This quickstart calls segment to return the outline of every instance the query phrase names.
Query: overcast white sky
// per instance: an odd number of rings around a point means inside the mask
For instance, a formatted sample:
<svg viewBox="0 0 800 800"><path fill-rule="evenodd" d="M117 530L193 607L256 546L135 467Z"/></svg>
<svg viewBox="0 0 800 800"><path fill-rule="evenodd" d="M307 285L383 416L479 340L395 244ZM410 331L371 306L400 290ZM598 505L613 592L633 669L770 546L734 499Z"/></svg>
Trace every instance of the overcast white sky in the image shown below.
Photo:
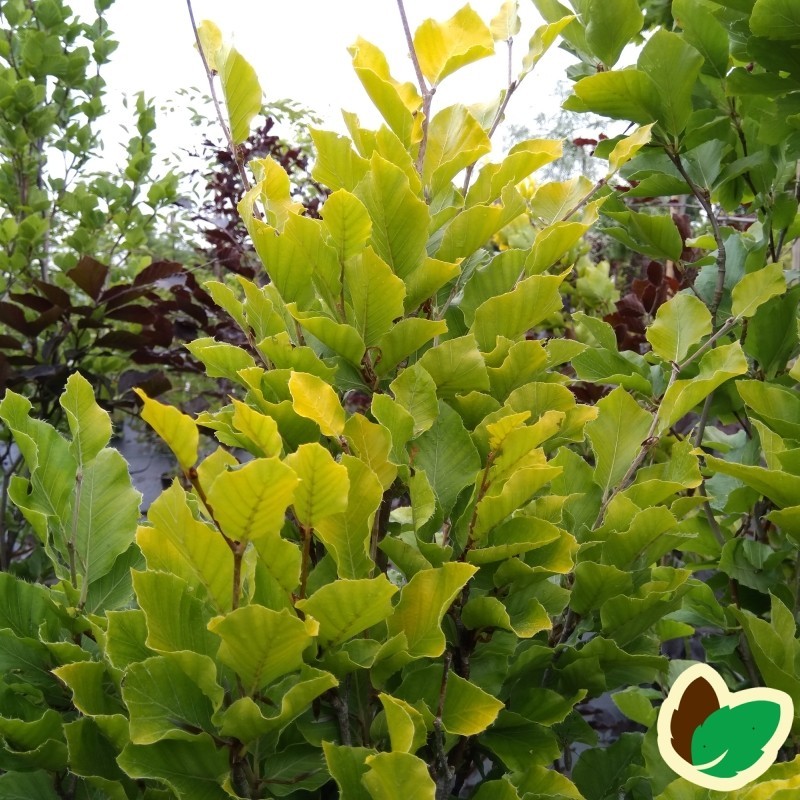
<svg viewBox="0 0 800 800"><path fill-rule="evenodd" d="M385 52L395 79L415 80L395 0L193 0L195 20L211 19L255 67L267 101L289 97L317 111L328 128L344 131L339 108L357 112L365 125L377 127L379 119L352 69L347 48L359 35L373 42ZM207 88L201 62L196 52L185 0L118 0L107 13L108 23L120 44L104 71L115 120L125 121L118 99L141 89L161 105L176 96L176 90L193 86ZM434 110L456 102L485 102L494 98L506 82L506 45L499 43L497 56L479 61L447 79L436 96ZM541 111L557 112L559 104L552 92L572 59L554 46L532 75L528 76L508 107L507 121L524 124ZM161 156L195 144L198 134L181 114L159 114L159 141ZM406 0L405 4L412 31L425 18L447 19L464 4L464 0ZM523 28L514 44L515 64L520 64L532 32L542 21L532 2L520 0L520 13ZM501 0L471 0L471 5L488 24L502 4ZM73 10L88 20L92 18L93 0L72 0ZM116 137L112 127L105 137L110 146Z"/></svg>

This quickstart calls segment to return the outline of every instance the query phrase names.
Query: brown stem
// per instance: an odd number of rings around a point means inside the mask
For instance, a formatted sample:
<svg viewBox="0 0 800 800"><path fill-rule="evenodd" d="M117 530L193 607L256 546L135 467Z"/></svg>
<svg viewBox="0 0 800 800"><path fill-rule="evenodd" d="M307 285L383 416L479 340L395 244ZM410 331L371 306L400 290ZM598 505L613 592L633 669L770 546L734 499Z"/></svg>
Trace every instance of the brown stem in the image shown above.
<svg viewBox="0 0 800 800"><path fill-rule="evenodd" d="M232 610L236 610L239 605L241 593L241 568L244 549L239 543L233 551L233 557L234 561L233 566L232 604Z"/></svg>
<svg viewBox="0 0 800 800"><path fill-rule="evenodd" d="M349 675L343 679L343 684L340 688L331 690L329 696L331 706L335 712L340 733L341 744L344 746L352 746L352 740L350 726L348 701L349 679Z"/></svg>
<svg viewBox="0 0 800 800"><path fill-rule="evenodd" d="M419 147L416 163L417 172L421 175L423 170L424 159L427 145L428 131L432 98L436 90L435 86L428 87L415 48L403 0L396 0L403 27L411 60L413 64L423 102L422 109L423 118L422 125L422 136Z"/></svg>
<svg viewBox="0 0 800 800"><path fill-rule="evenodd" d="M436 714L433 724L434 728L433 740L435 752L436 800L447 800L450 796L455 777L455 771L449 764L444 747L444 735L442 719L444 703L446 698L447 686L451 661L451 653L447 650L444 656L443 671Z"/></svg>

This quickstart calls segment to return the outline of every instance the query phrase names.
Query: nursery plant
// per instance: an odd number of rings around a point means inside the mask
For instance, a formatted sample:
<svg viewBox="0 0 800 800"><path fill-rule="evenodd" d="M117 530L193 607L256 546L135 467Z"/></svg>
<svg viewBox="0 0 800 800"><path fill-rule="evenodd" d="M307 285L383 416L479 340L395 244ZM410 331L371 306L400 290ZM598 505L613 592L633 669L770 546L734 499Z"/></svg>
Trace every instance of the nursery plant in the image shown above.
<svg viewBox="0 0 800 800"><path fill-rule="evenodd" d="M142 416L171 449L181 474L141 518L125 462L108 444L112 428L83 376L73 374L60 398L69 436L33 416L28 399L8 390L0 409L29 473L13 477L8 491L51 558L56 580L46 587L0 575L0 797L185 799L278 798L537 800L541 798L671 800L720 796L675 777L655 745L658 705L681 670L698 659L710 662L732 689L762 684L788 692L797 705L798 513L797 276L784 255L795 238L795 143L792 113L767 114L758 93L739 95L736 85L770 86L793 108L792 42L800 39L800 24L778 0L672 3L678 29L651 33L634 68L612 68L644 22L637 2L575 2L573 9L535 0L546 21L519 50L518 4L508 1L488 25L467 5L446 21L425 20L413 31L398 1L415 81L397 77L376 45L359 38L350 50L355 71L385 122L373 131L346 112L347 136L315 128L313 179L330 191L316 219L303 213L284 170L270 157L240 164L247 190L239 208L265 272L205 287L241 330L241 343L202 337L188 346L209 375L232 385L229 403L192 417L141 392ZM525 197L516 186L561 154L559 140L528 140L497 158L491 141L517 88L561 35L580 59L572 106L639 125L601 148L603 178L540 183ZM611 323L574 313L575 338L546 338L545 321L563 308L562 290L590 228L599 224L664 268L698 276L645 321L647 353L622 349ZM254 70L209 22L194 29L209 78L218 76L234 160L263 99ZM436 90L451 74L500 50L509 60L508 84L488 103L437 108ZM669 214L627 208L632 191L651 197L690 194L702 208L694 266L681 260L687 244ZM796 720L781 759L755 784L726 795L742 800L792 795L800 784ZM607 694L631 723L629 732L602 744L585 717L589 702ZM528 245L497 250L492 239L522 216L534 230ZM719 221L742 206L754 219L744 231ZM578 402L588 384L600 390L596 404Z"/></svg>

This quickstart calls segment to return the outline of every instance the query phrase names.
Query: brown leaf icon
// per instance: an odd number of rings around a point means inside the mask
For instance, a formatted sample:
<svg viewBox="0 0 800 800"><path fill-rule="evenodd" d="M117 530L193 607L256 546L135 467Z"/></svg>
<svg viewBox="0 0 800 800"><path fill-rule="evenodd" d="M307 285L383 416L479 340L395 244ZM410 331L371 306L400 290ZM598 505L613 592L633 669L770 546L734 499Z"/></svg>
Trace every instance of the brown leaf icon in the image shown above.
<svg viewBox="0 0 800 800"><path fill-rule="evenodd" d="M687 762L691 764L691 748L692 736L697 727L705 721L711 713L719 709L719 702L716 694L710 683L703 678L696 678L685 690L678 706L672 716L670 723L671 740L673 748L677 754Z"/></svg>

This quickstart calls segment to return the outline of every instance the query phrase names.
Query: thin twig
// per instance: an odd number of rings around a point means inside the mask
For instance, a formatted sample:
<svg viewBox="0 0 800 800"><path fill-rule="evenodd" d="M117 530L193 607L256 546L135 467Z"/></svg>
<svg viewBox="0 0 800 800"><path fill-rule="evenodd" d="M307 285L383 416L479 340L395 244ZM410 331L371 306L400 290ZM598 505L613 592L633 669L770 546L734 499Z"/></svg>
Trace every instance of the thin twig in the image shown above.
<svg viewBox="0 0 800 800"><path fill-rule="evenodd" d="M720 226L707 193L694 183L681 161L680 156L667 149L665 151L680 173L705 212L711 226L717 247L717 280L710 308L715 327L717 312L723 295L726 275L726 251L724 242L722 238Z"/></svg>
<svg viewBox="0 0 800 800"><path fill-rule="evenodd" d="M251 187L238 150L233 140L231 131L226 122L215 90L214 79L216 71L211 69L206 57L195 20L191 0L187 0L187 6L197 47L208 81L211 96L219 122L222 128L234 161L236 163L245 194ZM253 209L255 217L262 220L261 213L254 205Z"/></svg>
<svg viewBox="0 0 800 800"><path fill-rule="evenodd" d="M491 139L503 118L507 106L512 96L519 85L519 81L512 78L512 70L513 66L512 57L513 37L509 37L506 41L508 48L508 81L505 93L487 134L489 139ZM462 194L466 196L477 161L473 162L466 168L464 183L462 189Z"/></svg>
<svg viewBox="0 0 800 800"><path fill-rule="evenodd" d="M450 796L455 778L455 772L448 762L447 755L444 749L444 738L442 716L446 696L449 673L452 656L447 650L444 656L443 671L436 714L433 724L434 728L434 741L436 764L436 791L435 796L436 800L445 800Z"/></svg>
<svg viewBox="0 0 800 800"><path fill-rule="evenodd" d="M659 409L654 413L651 425L636 457L614 489L603 502L593 528L597 528L602 522L609 505L616 496L627 488L650 450L659 441L656 432L659 421ZM662 400L683 370L713 347L718 340L732 329L739 321L739 317L731 317L700 347L680 363L673 362L672 369L668 383L662 396Z"/></svg>
<svg viewBox="0 0 800 800"><path fill-rule="evenodd" d="M416 164L417 172L422 175L424 160L427 144L431 102L436 90L435 86L428 86L422 71L418 56L416 52L403 0L396 0L407 42L410 57L414 67L422 99L422 112L423 116L422 127L422 136L419 146Z"/></svg>

